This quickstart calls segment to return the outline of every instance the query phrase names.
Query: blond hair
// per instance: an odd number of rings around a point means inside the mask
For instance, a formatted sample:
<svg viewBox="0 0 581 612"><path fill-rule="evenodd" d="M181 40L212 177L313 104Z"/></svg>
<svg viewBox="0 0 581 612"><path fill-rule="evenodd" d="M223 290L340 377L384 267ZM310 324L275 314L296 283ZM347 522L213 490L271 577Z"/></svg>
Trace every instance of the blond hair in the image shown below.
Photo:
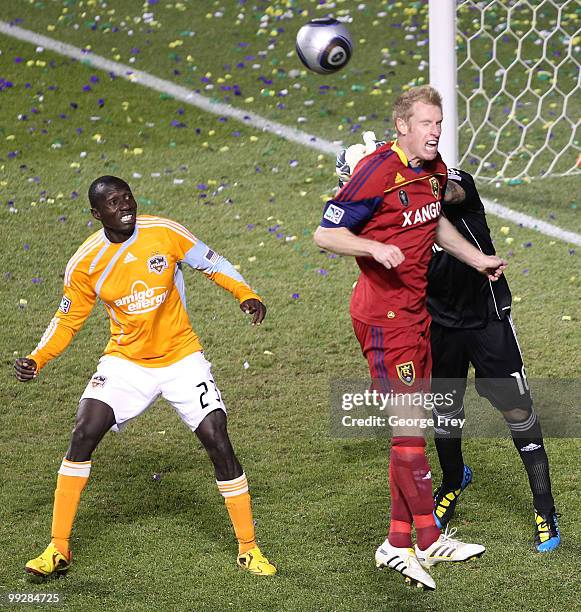
<svg viewBox="0 0 581 612"><path fill-rule="evenodd" d="M415 102L421 102L430 105L436 106L442 109L442 98L439 92L434 88L429 85L421 85L423 86L412 87L397 98L394 104L393 109L392 118L395 126L396 119L403 119L407 124L412 114L412 107Z"/></svg>

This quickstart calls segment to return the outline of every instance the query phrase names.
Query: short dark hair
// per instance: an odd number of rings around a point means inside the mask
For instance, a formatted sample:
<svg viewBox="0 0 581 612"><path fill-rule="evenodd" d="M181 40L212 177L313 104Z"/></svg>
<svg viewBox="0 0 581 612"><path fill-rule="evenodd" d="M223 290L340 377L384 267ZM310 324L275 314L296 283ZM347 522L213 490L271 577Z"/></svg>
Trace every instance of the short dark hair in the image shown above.
<svg viewBox="0 0 581 612"><path fill-rule="evenodd" d="M102 192L109 187L124 187L130 190L130 188L126 181L118 177L108 175L104 175L94 180L91 184L88 191L88 197L92 208L97 208L98 203L102 200Z"/></svg>

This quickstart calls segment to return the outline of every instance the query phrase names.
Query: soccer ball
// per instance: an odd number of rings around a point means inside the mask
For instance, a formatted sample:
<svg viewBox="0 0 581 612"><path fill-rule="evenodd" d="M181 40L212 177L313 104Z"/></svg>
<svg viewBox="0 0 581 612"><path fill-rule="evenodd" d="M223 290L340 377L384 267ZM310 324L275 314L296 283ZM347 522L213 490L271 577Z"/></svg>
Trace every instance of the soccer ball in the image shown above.
<svg viewBox="0 0 581 612"><path fill-rule="evenodd" d="M313 19L299 29L297 34L296 43L296 51L303 64L309 69L320 74L328 74L338 71L348 63L351 57L353 45L349 31L341 22L331 18Z"/></svg>

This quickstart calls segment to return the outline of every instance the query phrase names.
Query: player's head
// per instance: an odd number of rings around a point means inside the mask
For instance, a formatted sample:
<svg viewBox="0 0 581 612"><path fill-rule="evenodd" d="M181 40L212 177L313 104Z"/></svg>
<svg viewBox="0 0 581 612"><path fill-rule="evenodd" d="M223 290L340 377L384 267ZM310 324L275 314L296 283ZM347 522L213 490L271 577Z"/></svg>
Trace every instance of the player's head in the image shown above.
<svg viewBox="0 0 581 612"><path fill-rule="evenodd" d="M91 206L91 214L101 222L109 239L113 242L122 242L132 235L135 228L137 205L129 186L125 181L117 177L108 175L97 178L89 187L88 195Z"/></svg>
<svg viewBox="0 0 581 612"><path fill-rule="evenodd" d="M429 85L412 88L400 95L395 102L393 110L393 119L397 132L398 142L412 165L417 165L435 158L438 152L438 144L441 133L442 113L442 99L437 90Z"/></svg>

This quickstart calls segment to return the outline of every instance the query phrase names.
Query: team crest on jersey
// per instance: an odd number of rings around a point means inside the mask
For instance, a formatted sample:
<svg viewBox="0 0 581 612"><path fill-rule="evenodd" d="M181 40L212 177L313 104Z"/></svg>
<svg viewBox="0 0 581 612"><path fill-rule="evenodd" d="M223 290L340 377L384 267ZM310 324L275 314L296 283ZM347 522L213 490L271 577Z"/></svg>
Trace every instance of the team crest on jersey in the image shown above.
<svg viewBox="0 0 581 612"><path fill-rule="evenodd" d="M415 378L415 370L414 366L413 361L409 361L396 365L396 369L399 379L405 384L409 386L413 385Z"/></svg>
<svg viewBox="0 0 581 612"><path fill-rule="evenodd" d="M102 375L96 374L92 377L91 381L91 385L93 388L104 387L104 386L106 382L106 377Z"/></svg>
<svg viewBox="0 0 581 612"><path fill-rule="evenodd" d="M155 254L150 257L147 261L149 272L154 272L161 275L164 270L168 268L168 264L167 259L164 255Z"/></svg>
<svg viewBox="0 0 581 612"><path fill-rule="evenodd" d="M431 176L429 180L434 198L439 199L440 195L440 185L436 177Z"/></svg>
<svg viewBox="0 0 581 612"><path fill-rule="evenodd" d="M63 295L61 302L59 306L59 310L65 314L69 312L71 304L72 303L70 299Z"/></svg>
<svg viewBox="0 0 581 612"><path fill-rule="evenodd" d="M402 206L407 207L409 204L409 199L407 194L405 190L401 189L398 194Z"/></svg>

